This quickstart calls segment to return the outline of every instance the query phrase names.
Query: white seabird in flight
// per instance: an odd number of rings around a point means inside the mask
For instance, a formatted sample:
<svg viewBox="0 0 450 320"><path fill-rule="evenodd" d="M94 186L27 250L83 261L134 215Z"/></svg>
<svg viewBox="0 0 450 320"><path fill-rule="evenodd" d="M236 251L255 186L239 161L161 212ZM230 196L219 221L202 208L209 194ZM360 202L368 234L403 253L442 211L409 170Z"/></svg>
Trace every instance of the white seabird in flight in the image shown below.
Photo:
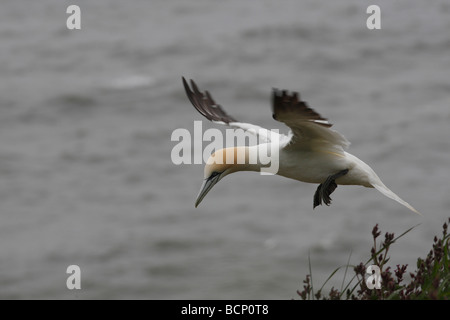
<svg viewBox="0 0 450 320"><path fill-rule="evenodd" d="M191 88L183 76L183 83L189 100L198 111L210 121L245 130L258 135L264 141L264 145L276 143L279 150L279 162L278 175L304 182L319 184L313 199L313 208L324 203L329 206L331 202L330 196L338 185L358 185L376 189L386 196L398 202L414 212L420 213L388 188L383 183L371 167L355 156L344 151L350 144L346 138L338 132L332 129L330 123L307 105L296 92L290 93L273 89L272 98L272 106L273 118L287 125L290 129L288 135L274 134L268 130L255 125L239 122L224 112L221 106L214 101L208 91L201 92L193 80L191 80ZM260 171L261 164L250 164L248 160L253 153L257 153L263 144L254 146L236 147L217 150L211 155L204 168L204 181L195 203L196 208L215 184L230 173L241 171ZM239 148L244 148L245 162L241 163L231 161L214 161L218 158L226 159L228 151L236 155Z"/></svg>

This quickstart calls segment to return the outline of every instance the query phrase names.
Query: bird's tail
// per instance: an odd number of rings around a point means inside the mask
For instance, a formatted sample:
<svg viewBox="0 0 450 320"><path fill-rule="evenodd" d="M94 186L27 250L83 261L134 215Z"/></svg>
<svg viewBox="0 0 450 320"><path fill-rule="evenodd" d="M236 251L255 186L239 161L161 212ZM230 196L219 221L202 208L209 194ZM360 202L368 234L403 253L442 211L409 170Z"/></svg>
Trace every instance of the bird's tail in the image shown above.
<svg viewBox="0 0 450 320"><path fill-rule="evenodd" d="M378 190L380 192L386 196L394 200L403 205L412 211L420 215L422 214L419 212L408 203L402 199L393 192L383 184L380 179L380 181L375 181L377 182L372 181L372 186Z"/></svg>

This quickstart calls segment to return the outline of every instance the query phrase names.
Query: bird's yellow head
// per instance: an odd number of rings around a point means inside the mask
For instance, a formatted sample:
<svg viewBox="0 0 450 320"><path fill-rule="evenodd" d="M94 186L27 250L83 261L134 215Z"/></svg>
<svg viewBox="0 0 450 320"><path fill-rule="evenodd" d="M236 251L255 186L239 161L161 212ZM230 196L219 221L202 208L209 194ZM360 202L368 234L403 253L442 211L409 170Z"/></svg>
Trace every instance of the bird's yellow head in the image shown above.
<svg viewBox="0 0 450 320"><path fill-rule="evenodd" d="M248 163L248 147L235 147L231 148L219 149L210 156L204 168L204 180L194 206L197 207L206 195L212 188L214 185L227 175L237 171L252 170Z"/></svg>

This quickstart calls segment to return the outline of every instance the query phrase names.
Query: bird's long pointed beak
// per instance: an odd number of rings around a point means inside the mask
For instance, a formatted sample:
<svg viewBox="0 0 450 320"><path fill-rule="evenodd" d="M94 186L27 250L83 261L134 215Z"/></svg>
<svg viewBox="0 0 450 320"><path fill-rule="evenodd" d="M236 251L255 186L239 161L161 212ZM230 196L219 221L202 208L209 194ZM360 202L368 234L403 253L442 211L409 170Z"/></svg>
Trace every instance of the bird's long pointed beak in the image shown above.
<svg viewBox="0 0 450 320"><path fill-rule="evenodd" d="M202 184L200 191L198 195L195 204L196 209L197 207L206 195L212 188L220 179L220 176L216 176L210 179L205 179Z"/></svg>

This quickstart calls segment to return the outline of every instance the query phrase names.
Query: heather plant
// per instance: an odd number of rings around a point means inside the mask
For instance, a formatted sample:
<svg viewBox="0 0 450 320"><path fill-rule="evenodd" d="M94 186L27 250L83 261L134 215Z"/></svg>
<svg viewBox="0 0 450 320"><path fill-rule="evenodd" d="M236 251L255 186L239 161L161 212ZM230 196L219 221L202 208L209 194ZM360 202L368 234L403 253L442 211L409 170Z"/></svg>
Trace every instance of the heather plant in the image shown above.
<svg viewBox="0 0 450 320"><path fill-rule="evenodd" d="M310 263L310 273L303 282L303 290L296 293L303 299L329 299L333 300L340 299L367 300L398 299L402 300L417 299L423 300L430 299L440 299L445 300L450 299L450 259L448 225L450 221L450 217L447 222L443 224L443 230L441 236L434 236L432 247L425 258L418 258L415 271L409 273L409 283L404 279L407 274L408 265L397 265L393 269L388 263L390 259L388 254L392 245L415 227L410 228L396 238L393 233L385 233L384 238L377 244L382 233L376 224L372 231L373 245L370 251L370 257L367 262L351 266L348 262L344 267L337 268L326 280L320 289L315 292L312 281ZM345 268L344 280L340 289L332 288L326 296L322 293L324 286L341 268ZM369 266L377 266L379 271L380 287L368 286L368 279L371 275L367 273ZM354 275L345 285L345 279L349 269L353 269Z"/></svg>

